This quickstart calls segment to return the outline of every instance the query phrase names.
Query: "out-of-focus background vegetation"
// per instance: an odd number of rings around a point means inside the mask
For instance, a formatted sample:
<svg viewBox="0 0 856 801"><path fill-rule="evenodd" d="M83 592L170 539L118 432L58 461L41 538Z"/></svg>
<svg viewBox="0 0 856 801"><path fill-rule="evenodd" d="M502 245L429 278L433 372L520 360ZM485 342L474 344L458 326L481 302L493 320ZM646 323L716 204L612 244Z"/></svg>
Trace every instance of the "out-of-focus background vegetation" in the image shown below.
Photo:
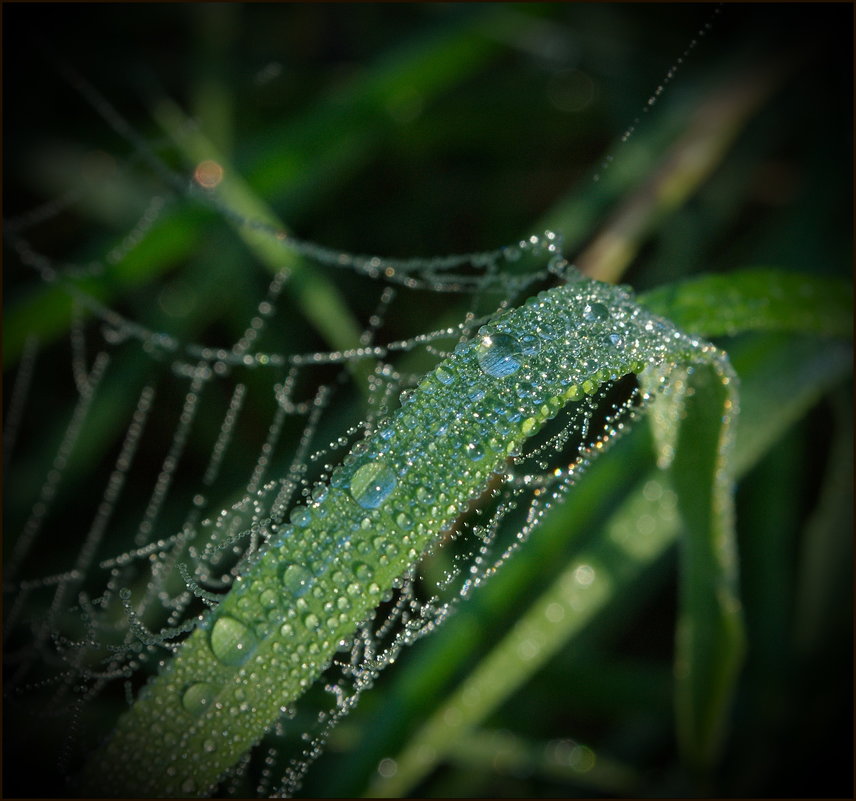
<svg viewBox="0 0 856 801"><path fill-rule="evenodd" d="M848 4L702 6L679 4L344 4L8 5L3 6L4 218L77 194L22 233L38 250L65 265L103 259L134 227L163 182L62 76L65 62L91 82L171 168L192 172L153 112L167 96L197 120L204 133L294 234L346 251L399 257L483 250L511 242L548 224L565 235L572 260L667 157L698 105L724 84L740 85L762 63L790 64L698 190L676 208L655 216L622 280L641 290L696 273L763 265L846 277L852 261L852 9ZM820 401L743 480L738 496L741 578L748 628L747 658L721 765L700 785L677 762L671 704L676 559L672 550L616 595L606 612L512 696L409 793L420 796L572 796L581 794L852 795L852 610L849 544L850 395L843 390ZM271 277L227 224L211 210L183 201L168 208L138 246L106 273L81 280L87 291L134 320L189 341L230 342L243 330ZM338 730L303 786L306 796L358 795L421 723L498 638L551 575L556 551L517 555L528 582L503 599L502 585L481 605L478 596L460 612L461 623L410 648ZM40 339L39 368L4 482L5 558L35 501L74 403L67 299L45 287L10 247L4 249L4 382L10 386L30 333ZM21 570L23 579L67 570L106 481L140 384L160 365L122 364L123 373L99 398L99 412L75 451L47 528L57 532ZM6 714L6 794L56 793L56 734L47 722L30 720L25 703ZM101 558L126 550L176 425L181 389L176 381L173 415L155 416L139 462L151 466L128 487L127 517L114 520ZM201 416L160 523L167 532L180 525L222 419ZM395 302L383 322L385 340L407 337L461 319L442 295ZM332 349L287 301L264 345L276 352ZM378 299L363 279L330 270L363 325ZM590 493L599 503L585 525L595 534L622 492L607 475ZM258 448L233 455L221 491L251 470ZM122 702L121 689L95 710L105 726ZM265 430L243 422L237 439L263 440ZM334 437L345 416L325 423L318 440ZM10 632L9 650L20 647L28 635L22 626ZM267 421L274 399L259 400L258 418Z"/></svg>

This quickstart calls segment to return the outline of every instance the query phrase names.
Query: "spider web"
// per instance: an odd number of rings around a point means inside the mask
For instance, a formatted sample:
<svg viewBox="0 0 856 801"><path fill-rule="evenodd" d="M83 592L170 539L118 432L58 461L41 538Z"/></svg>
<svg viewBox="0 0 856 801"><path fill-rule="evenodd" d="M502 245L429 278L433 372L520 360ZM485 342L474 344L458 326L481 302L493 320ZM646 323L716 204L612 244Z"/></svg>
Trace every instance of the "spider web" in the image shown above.
<svg viewBox="0 0 856 801"><path fill-rule="evenodd" d="M59 307L69 323L54 342L16 329L21 342L19 361L8 373L4 430L5 512L5 693L17 719L32 715L60 733L51 746L61 774L73 775L103 733L103 718L114 719L210 607L215 606L255 554L302 500L321 490L331 470L357 441L378 428L423 374L498 312L566 276L560 240L547 231L497 249L460 255L405 259L352 254L296 238L265 222L244 217L219 198L198 169L188 174L169 144L144 137L73 67L60 65L66 79L125 144L126 154L90 154L88 180L5 221L5 241L15 260L6 270L40 308ZM622 433L647 400L634 381L614 382L546 429L448 532L441 546L399 580L374 615L342 643L331 667L223 782L221 793L242 795L249 780L258 795L292 795L334 728L404 647L431 632L522 546L545 512L566 493L591 456ZM360 334L349 348L333 348L303 317L292 295L295 271L287 266L272 275L223 236L181 274L129 298L109 292L113 271L146 257L146 250L186 210L220 217L222 226L261 234L346 294ZM55 254L38 242L103 201L110 182L140 188L124 212L123 232L75 237ZM236 305L225 318L206 319L204 272L217 269L212 253L220 245L231 255L219 280L241 284ZM451 321L425 332L425 318Z"/></svg>

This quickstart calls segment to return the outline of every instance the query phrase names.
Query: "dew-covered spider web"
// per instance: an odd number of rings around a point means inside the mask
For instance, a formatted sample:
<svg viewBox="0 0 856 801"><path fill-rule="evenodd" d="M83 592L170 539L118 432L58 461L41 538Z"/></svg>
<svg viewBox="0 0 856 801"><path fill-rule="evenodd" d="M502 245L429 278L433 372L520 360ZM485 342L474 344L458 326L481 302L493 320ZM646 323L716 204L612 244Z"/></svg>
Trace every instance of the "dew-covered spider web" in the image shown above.
<svg viewBox="0 0 856 801"><path fill-rule="evenodd" d="M24 738L33 737L61 776L73 777L121 711L232 585L266 541L298 519L306 502L322 497L333 469L356 443L380 429L427 372L497 315L543 289L575 277L556 233L542 231L500 247L460 255L400 258L356 254L302 240L274 222L236 207L226 188L233 176L213 157L193 163L172 141L136 129L89 80L64 61L56 67L71 91L104 125L107 146L86 150L82 179L4 221L6 284L14 285L16 317L7 323L4 422L4 609L5 701ZM330 667L296 705L282 708L282 717L218 788L221 795L293 795L335 727L406 646L432 632L524 546L547 510L562 499L595 454L605 451L639 415L650 397L633 379L616 376L539 432L485 491L385 595L374 615L343 640ZM149 283L134 281L165 241L183 267ZM219 221L196 255L182 253L182 226L199 218ZM608 311L580 290L580 307L594 319ZM76 229L95 210L105 224L100 231ZM401 527L417 524L404 513ZM537 394L537 385L517 390Z"/></svg>
<svg viewBox="0 0 856 801"><path fill-rule="evenodd" d="M65 342L71 359L46 379L38 341L29 338L15 374L7 416L5 456L11 483L35 437L52 450L50 469L18 522L10 511L6 521L19 523L6 560L6 688L8 704L21 703L64 732L60 767L70 774L93 742L89 717L100 698L120 694L130 704L147 678L230 588L253 554L286 524L297 523L306 499L321 499L332 469L355 443L378 429L431 366L493 317L483 308L503 309L568 268L551 232L501 249L471 256L401 262L336 254L298 243L324 266L355 272L376 300L354 349L289 353L277 346L276 325L290 276L286 269L274 276L236 341L204 345L151 329L78 290L75 266L58 264L31 248L28 220L12 220L6 237L21 260L49 286L65 289L73 322ZM442 538L442 545L387 592L377 613L341 644L335 660L306 701L310 714L289 707L262 746L265 759L255 789L260 795L292 794L332 729L404 646L431 632L523 545L545 511L565 494L594 452L601 452L640 410L642 397L634 382L617 382L581 402L508 462L508 471ZM468 305L461 324L389 340L383 334L389 304L425 296L452 296ZM54 430L33 432L27 425L35 394L49 379L57 396L74 395L74 403L42 416ZM80 467L82 446L99 436L103 443L91 463ZM223 787L239 794L251 756ZM56 540L76 543L71 556L54 554ZM281 742L296 732L298 746L290 760ZM158 435L154 420L171 420L168 440ZM528 262L535 268L519 275L508 269ZM606 314L605 307L594 303L592 314Z"/></svg>

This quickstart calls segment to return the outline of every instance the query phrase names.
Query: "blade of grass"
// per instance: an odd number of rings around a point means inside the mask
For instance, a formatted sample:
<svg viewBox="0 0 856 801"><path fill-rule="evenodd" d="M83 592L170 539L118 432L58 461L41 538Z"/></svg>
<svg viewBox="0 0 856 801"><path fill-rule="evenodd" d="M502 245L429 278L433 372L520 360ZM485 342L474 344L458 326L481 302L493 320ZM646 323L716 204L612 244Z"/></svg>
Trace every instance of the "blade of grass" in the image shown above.
<svg viewBox="0 0 856 801"><path fill-rule="evenodd" d="M419 730L396 760L399 770L386 782L376 778L366 794L388 797L407 793L453 746L459 733L479 723L490 710L532 674L555 649L575 632L612 596L606 585L630 568L625 557L603 553L603 543L596 543L572 561L562 575L520 620L509 635L493 650ZM769 346L762 341L755 353L750 352L749 363L759 369L742 376L746 398L741 419L734 464L738 474L743 473L785 428L817 398L821 391L846 370L848 347L819 349L808 342L808 350L780 348L778 359L770 359ZM727 592L723 625L725 644L718 680L721 686L729 681L739 644ZM644 543L635 530L635 522L643 512L633 506L645 501L643 489L629 500L613 520L608 530L618 533L619 538ZM656 557L677 536L678 524L673 509L648 508L644 513L658 519L657 531L665 532L665 541L654 543L649 559ZM582 570L586 577L594 565L600 591L586 595L574 586ZM829 308L826 297L814 297L818 320L822 320ZM723 714L723 695L713 706L715 717ZM845 308L839 308L837 327L850 317ZM708 724L706 741L711 744L712 727ZM566 612L571 598L574 602L570 619ZM726 590L733 578L726 572ZM692 298L692 291L687 289L684 298ZM770 382L770 371L778 378ZM794 376L795 365L802 374ZM552 621L546 612L552 607ZM714 606L714 617L721 611Z"/></svg>
<svg viewBox="0 0 856 801"><path fill-rule="evenodd" d="M631 583L678 538L679 524L674 498L654 471L614 515L600 540L579 554L502 640L447 698L409 740L406 748L394 757L398 771L389 779L376 778L366 790L365 797L395 797L409 794L419 781L454 749L458 736L480 723L493 708L531 676L556 649L568 646L571 636L612 599L615 586ZM758 363L758 352L749 354L749 372L740 369L744 397L753 396L757 402L743 407L744 430L754 428L762 417L765 421L763 443L751 440L747 451L737 439L736 460L738 474L746 471L758 454L771 445L782 431L849 370L849 356L847 347L823 352L815 341L765 340L766 357L794 390L786 396L777 395L761 370L753 376L750 365ZM580 575L588 579L593 568L596 579L585 586L595 588L589 597L579 582ZM656 520L654 527L636 525L642 514Z"/></svg>
<svg viewBox="0 0 856 801"><path fill-rule="evenodd" d="M732 459L733 431L737 408L736 375L717 375L713 368L697 368L690 374L670 475L677 496L682 524L679 599L675 659L677 730L684 761L701 776L708 772L719 754L734 686L744 651L744 636L741 605L738 592L734 510L733 505L734 479Z"/></svg>
<svg viewBox="0 0 856 801"><path fill-rule="evenodd" d="M714 90L699 103L686 130L677 142L670 147L656 168L650 173L641 187L626 199L576 261L578 268L598 280L616 282L635 256L647 235L666 214L683 204L719 164L740 131L786 75L786 64L776 61L761 64L746 70Z"/></svg>
<svg viewBox="0 0 856 801"><path fill-rule="evenodd" d="M216 187L217 204L230 211L227 219L256 258L274 275L284 270L289 274L286 289L294 296L297 306L312 325L335 350L348 350L359 346L362 329L334 284L324 274L287 246L287 229L270 207L250 187L204 133L187 118L176 104L163 97L152 108L154 117L175 140L185 157L192 164L210 163L222 177ZM351 363L364 392L368 392L368 376L373 368L369 360ZM281 231L276 238L271 235L270 229Z"/></svg>
<svg viewBox="0 0 856 801"><path fill-rule="evenodd" d="M188 9L193 16L195 25L198 72L194 81L193 102L193 116L199 121L200 127L207 134L219 151L227 155L231 153L234 139L235 100L231 85L231 75L236 66L233 56L237 35L241 25L242 6L234 4L207 4Z"/></svg>
<svg viewBox="0 0 856 801"><path fill-rule="evenodd" d="M766 268L754 268L724 275L697 276L682 282L657 288L639 297L645 306L656 313L666 315L684 330L708 337L715 337L753 330L798 332L809 331L825 336L845 338L852 336L853 284L838 279Z"/></svg>
<svg viewBox="0 0 856 801"><path fill-rule="evenodd" d="M836 605L846 608L846 603L852 594L852 573L847 566L852 565L853 545L853 439L852 388L848 387L833 398L833 404L836 434L822 484L820 500L809 521L798 566L795 607L796 617L792 634L797 652L804 658L817 651L821 643L829 640L823 636L836 616L832 612Z"/></svg>
<svg viewBox="0 0 856 801"><path fill-rule="evenodd" d="M587 746L566 740L543 743L533 743L504 730L477 729L463 735L450 756L452 761L463 769L469 770L476 766L489 773L494 771L514 775L536 775L559 781L576 783L605 795L629 795L640 780L633 768L595 753Z"/></svg>

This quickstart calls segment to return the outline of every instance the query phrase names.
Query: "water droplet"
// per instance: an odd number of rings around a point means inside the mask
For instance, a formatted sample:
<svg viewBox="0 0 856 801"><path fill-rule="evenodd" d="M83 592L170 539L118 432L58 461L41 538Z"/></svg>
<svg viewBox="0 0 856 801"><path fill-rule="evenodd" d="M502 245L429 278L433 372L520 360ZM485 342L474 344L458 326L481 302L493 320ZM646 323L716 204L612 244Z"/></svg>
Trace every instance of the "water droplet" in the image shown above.
<svg viewBox="0 0 856 801"><path fill-rule="evenodd" d="M333 472L330 478L330 486L338 488L344 487L346 483L346 473L341 467L337 467Z"/></svg>
<svg viewBox="0 0 856 801"><path fill-rule="evenodd" d="M313 630L317 629L320 625L320 619L313 613L309 613L304 619L304 623L308 629Z"/></svg>
<svg viewBox="0 0 856 801"><path fill-rule="evenodd" d="M485 374L497 378L504 378L518 371L521 365L518 355L520 351L519 343L512 336L505 334L490 334L482 338L476 349L477 358L480 367Z"/></svg>
<svg viewBox="0 0 856 801"><path fill-rule="evenodd" d="M277 602L278 594L274 590L269 588L263 591L259 597L261 603L265 608L269 608L275 606Z"/></svg>
<svg viewBox="0 0 856 801"><path fill-rule="evenodd" d="M586 321L593 322L608 319L609 315L609 311L606 306L598 302L594 302L585 306L583 310L583 316Z"/></svg>
<svg viewBox="0 0 856 801"><path fill-rule="evenodd" d="M239 666L246 662L258 643L257 638L249 628L237 619L227 616L222 616L215 622L210 635L210 642L212 650L216 659L226 666Z"/></svg>
<svg viewBox="0 0 856 801"><path fill-rule="evenodd" d="M360 506L366 509L374 509L379 507L394 489L397 483L395 475L383 461L373 461L361 466L353 475L350 485L350 491L353 498Z"/></svg>
<svg viewBox="0 0 856 801"><path fill-rule="evenodd" d="M290 522L296 526L304 528L310 525L311 521L311 514L306 507L298 507L293 509L290 515Z"/></svg>
<svg viewBox="0 0 856 801"><path fill-rule="evenodd" d="M309 570L302 566L297 564L292 564L285 568L282 579L285 588L295 597L300 597L306 593L311 585L312 575Z"/></svg>
<svg viewBox="0 0 856 801"><path fill-rule="evenodd" d="M429 491L423 486L419 486L416 491L416 497L419 502L424 503L429 503L433 502L433 497Z"/></svg>
<svg viewBox="0 0 856 801"><path fill-rule="evenodd" d="M466 447L466 452L468 457L475 462L482 460L484 457L485 453L482 447L477 444L470 443Z"/></svg>
<svg viewBox="0 0 856 801"><path fill-rule="evenodd" d="M521 337L522 348L521 346L521 353L525 355L536 355L540 350L541 344L538 338L530 334Z"/></svg>
<svg viewBox="0 0 856 801"><path fill-rule="evenodd" d="M438 381L443 384L446 385L450 384L454 378L454 374L444 366L440 365L436 369L434 374Z"/></svg>
<svg viewBox="0 0 856 801"><path fill-rule="evenodd" d="M218 690L218 686L209 682L198 682L191 685L187 688L182 696L182 704L185 709L192 714L196 715L200 715L208 709L215 698Z"/></svg>
<svg viewBox="0 0 856 801"><path fill-rule="evenodd" d="M311 495L312 500L317 503L321 503L327 497L328 493L328 489L324 484L315 486L313 489Z"/></svg>
<svg viewBox="0 0 856 801"><path fill-rule="evenodd" d="M211 739L206 739L203 743L203 750L207 753L212 753L216 751L217 745L215 740Z"/></svg>
<svg viewBox="0 0 856 801"><path fill-rule="evenodd" d="M362 581L367 581L373 576L373 572L371 568L367 563L358 562L353 565L354 574Z"/></svg>

